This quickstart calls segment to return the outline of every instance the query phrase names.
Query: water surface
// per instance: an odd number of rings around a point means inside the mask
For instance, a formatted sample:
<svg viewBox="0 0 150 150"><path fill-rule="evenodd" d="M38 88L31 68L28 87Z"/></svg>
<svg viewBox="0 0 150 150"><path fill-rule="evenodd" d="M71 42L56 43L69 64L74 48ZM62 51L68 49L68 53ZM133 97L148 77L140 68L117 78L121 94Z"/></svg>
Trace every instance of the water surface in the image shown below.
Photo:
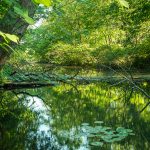
<svg viewBox="0 0 150 150"><path fill-rule="evenodd" d="M124 82L120 84L114 84L116 83L93 81L95 82L73 82L70 84L61 82L55 86L44 87L40 88L7 90L0 90L0 103L1 101L0 110L0 148L3 150L45 150L88 150L92 149L94 150L98 149L107 150L148 150L150 146L150 106L146 107L142 112L140 112L148 102L149 100L144 93L137 89L131 84ZM116 131L117 128L121 127L132 130L133 135L127 135L119 141L104 141L100 136L90 137L85 133L84 124L94 128L95 126L110 127L109 131ZM85 70L76 68L68 69L60 68L62 69L49 69L49 73L64 75L70 75L72 76L78 72L77 77L91 77L110 76L113 74L111 73L93 70ZM150 84L147 82L140 82L136 84L147 93L150 94ZM90 143L99 141L103 144L100 146L94 146ZM101 121L101 124L96 124L95 121ZM84 131L84 135L80 133Z"/></svg>

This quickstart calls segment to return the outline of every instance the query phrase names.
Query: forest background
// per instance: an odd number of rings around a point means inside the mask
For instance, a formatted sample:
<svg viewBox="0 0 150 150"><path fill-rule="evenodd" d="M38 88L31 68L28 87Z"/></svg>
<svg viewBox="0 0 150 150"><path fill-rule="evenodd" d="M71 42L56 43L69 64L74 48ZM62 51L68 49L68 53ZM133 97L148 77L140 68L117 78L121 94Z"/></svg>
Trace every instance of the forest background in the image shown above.
<svg viewBox="0 0 150 150"><path fill-rule="evenodd" d="M27 10L20 6L18 1L13 0L11 3L5 0L1 4L2 15L0 15L3 26L1 34L0 34L4 42L0 44L2 48L8 56L13 51L9 61L11 64L29 62L33 62L48 63L57 65L78 66L90 66L95 67L103 65L111 65L113 68L119 65L141 69L148 69L150 61L150 37L149 33L150 29L150 4L149 0L127 0L129 1L121 0L60 0L55 0L51 3L50 1L43 1L43 5L36 6L36 7L32 13L33 18L29 17L28 14L32 10ZM26 32L21 33L20 37L16 27L16 32L8 30L9 25L14 23L10 20L6 20L6 16L11 13L13 15L22 18L23 23L30 24ZM17 46L13 47L12 41L17 42L19 36L21 40ZM37 22L41 22L42 24L36 27L33 25ZM38 3L42 3L42 1L34 1ZM8 46L10 42L12 46ZM9 36L14 33L15 35ZM5 34L10 32L10 34Z"/></svg>

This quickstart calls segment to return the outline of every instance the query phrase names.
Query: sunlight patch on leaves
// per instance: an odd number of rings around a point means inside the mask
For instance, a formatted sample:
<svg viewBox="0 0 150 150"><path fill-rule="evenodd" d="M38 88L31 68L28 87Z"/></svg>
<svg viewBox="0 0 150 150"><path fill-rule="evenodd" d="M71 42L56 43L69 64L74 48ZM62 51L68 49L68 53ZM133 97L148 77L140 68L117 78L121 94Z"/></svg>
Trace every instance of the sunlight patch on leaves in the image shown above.
<svg viewBox="0 0 150 150"><path fill-rule="evenodd" d="M125 0L118 0L118 2L119 2L121 6L123 6L127 8L129 8L129 3Z"/></svg>
<svg viewBox="0 0 150 150"><path fill-rule="evenodd" d="M19 37L17 37L17 36L12 34L4 33L0 31L0 35L4 38L6 42L8 42L7 39L8 39L16 43L18 43L19 39Z"/></svg>
<svg viewBox="0 0 150 150"><path fill-rule="evenodd" d="M48 7L51 6L51 0L34 0L35 3L39 4L43 4L43 5Z"/></svg>
<svg viewBox="0 0 150 150"><path fill-rule="evenodd" d="M5 34L6 37L10 40L16 43L18 43L19 39L16 35L10 34Z"/></svg>

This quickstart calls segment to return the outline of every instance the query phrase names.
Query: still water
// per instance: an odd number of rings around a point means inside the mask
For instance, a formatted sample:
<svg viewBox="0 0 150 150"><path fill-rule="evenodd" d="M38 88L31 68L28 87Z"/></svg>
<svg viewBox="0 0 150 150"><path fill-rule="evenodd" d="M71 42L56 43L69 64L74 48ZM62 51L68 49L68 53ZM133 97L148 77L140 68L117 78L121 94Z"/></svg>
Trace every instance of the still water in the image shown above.
<svg viewBox="0 0 150 150"><path fill-rule="evenodd" d="M150 146L150 106L146 107L142 112L140 112L145 106L149 100L144 93L139 90L131 84L124 82L119 84L107 82L81 82L82 80L79 82L70 82L72 84L61 82L55 86L42 87L40 88L5 90L0 90L0 149L3 150L100 150L98 149L107 150L149 150ZM76 77L92 77L107 76L110 74L107 73L81 69L77 75L76 73L78 69L53 69L48 72L52 73L71 75L76 74ZM139 82L138 86L144 90L148 94L150 94L150 86L148 82Z"/></svg>

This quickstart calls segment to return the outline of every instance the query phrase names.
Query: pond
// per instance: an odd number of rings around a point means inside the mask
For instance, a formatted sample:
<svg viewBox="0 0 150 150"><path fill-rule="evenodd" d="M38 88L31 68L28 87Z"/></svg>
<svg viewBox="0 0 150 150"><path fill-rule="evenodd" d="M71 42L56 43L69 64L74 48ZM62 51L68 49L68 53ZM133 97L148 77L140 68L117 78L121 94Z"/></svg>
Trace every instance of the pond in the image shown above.
<svg viewBox="0 0 150 150"><path fill-rule="evenodd" d="M117 75L110 72L77 68L52 68L48 66L44 67L41 67L36 67L36 71L46 70L44 74L54 74L64 79L67 76L75 77L79 81L64 82L60 82L51 86L28 88L2 89L0 91L0 149L3 150L79 150L133 150L149 150L150 144L150 106L145 107L149 100L145 93L150 94L150 85L148 81L139 82L134 85L127 82L119 82L115 79L112 83L105 80L101 82L96 78L101 77L109 79ZM13 77L13 81L22 80L25 78L16 73ZM26 72L34 74L35 72L31 66L26 68ZM139 73L134 76L142 76ZM43 82L47 80L44 77Z"/></svg>

